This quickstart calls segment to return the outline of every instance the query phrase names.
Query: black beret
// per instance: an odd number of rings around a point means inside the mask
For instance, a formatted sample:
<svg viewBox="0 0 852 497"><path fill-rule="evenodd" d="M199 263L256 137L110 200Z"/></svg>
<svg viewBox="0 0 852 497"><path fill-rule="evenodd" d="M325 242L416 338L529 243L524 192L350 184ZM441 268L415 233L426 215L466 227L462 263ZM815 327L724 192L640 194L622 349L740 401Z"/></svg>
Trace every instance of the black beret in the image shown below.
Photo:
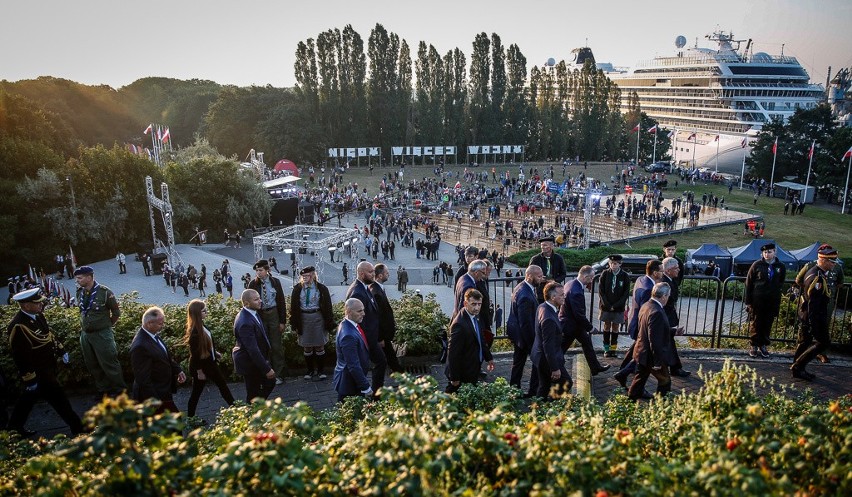
<svg viewBox="0 0 852 497"><path fill-rule="evenodd" d="M776 245L773 243L767 243L761 247L761 251L771 250L775 250L776 249Z"/></svg>
<svg viewBox="0 0 852 497"><path fill-rule="evenodd" d="M623 256L619 254L612 254L608 256L608 259L615 262L620 262L623 260Z"/></svg>
<svg viewBox="0 0 852 497"><path fill-rule="evenodd" d="M677 245L677 242L674 240L667 240L663 245L664 248L673 247Z"/></svg>
<svg viewBox="0 0 852 497"><path fill-rule="evenodd" d="M267 260L266 259L263 259L259 260L254 264L253 269L256 270L260 268L269 269L269 264Z"/></svg>
<svg viewBox="0 0 852 497"><path fill-rule="evenodd" d="M301 269L300 274L301 275L307 274L310 273L317 271L316 270L314 266L308 266Z"/></svg>
<svg viewBox="0 0 852 497"><path fill-rule="evenodd" d="M544 238L539 239L539 243L549 242L554 243L555 241L554 237L542 237Z"/></svg>
<svg viewBox="0 0 852 497"><path fill-rule="evenodd" d="M94 272L93 268L89 266L80 266L73 272L74 276L81 275L93 274Z"/></svg>

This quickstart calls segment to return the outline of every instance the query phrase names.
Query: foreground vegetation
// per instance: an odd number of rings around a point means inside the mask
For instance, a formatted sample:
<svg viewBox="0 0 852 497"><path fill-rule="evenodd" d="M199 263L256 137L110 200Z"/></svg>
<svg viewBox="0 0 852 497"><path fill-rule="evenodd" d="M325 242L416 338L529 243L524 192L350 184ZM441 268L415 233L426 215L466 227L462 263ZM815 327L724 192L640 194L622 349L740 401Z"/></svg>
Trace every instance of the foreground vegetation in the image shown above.
<svg viewBox="0 0 852 497"><path fill-rule="evenodd" d="M333 409L317 413L303 403L288 407L279 400L224 409L214 427L182 433L186 422L178 415L151 416L154 407L130 404L126 399L105 401L88 413L86 421L98 427L91 434L70 440L60 436L51 441L23 441L0 434L0 493L7 495L374 495L384 494L437 495L849 495L852 490L852 397L816 404L806 395L795 399L757 377L753 369L726 364L720 373L706 375L700 392L635 404L619 393L603 404L571 397L526 408L504 380L476 387L466 386L454 397L438 391L432 377L397 376L399 387L372 404L353 398ZM768 393L760 396L755 390L768 388Z"/></svg>

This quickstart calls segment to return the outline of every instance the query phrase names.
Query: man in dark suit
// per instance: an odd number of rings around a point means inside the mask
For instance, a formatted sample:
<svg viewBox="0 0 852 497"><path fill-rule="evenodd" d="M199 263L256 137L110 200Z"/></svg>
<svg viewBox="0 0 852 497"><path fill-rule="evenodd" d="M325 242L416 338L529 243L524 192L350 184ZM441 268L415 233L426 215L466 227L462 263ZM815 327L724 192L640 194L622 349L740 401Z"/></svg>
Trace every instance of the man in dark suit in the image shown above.
<svg viewBox="0 0 852 497"><path fill-rule="evenodd" d="M628 335L635 341L638 333L638 322L639 311L642 305L650 299L653 286L662 279L662 262L659 260L651 260L646 263L646 274L636 280L629 314ZM625 388L628 375L632 373L636 370L633 355L635 343L628 350L622 362L620 371L615 375L616 380Z"/></svg>
<svg viewBox="0 0 852 497"><path fill-rule="evenodd" d="M333 376L333 385L338 395L338 401L342 401L349 396L364 396L370 399L374 393L366 376L366 372L370 364L370 353L366 333L361 326L365 313L364 304L358 298L349 298L344 305L345 318L339 325L336 341L337 361Z"/></svg>
<svg viewBox="0 0 852 497"><path fill-rule="evenodd" d="M671 289L670 295L664 309L668 320L671 327L677 329L671 336L671 347L675 362L670 369L671 376L683 377L687 377L692 374L688 371L684 370L677 351L675 336L683 333L683 328L679 326L679 318L677 310L677 302L679 295L679 280L678 275L680 271L679 261L673 257L668 257L662 260L663 271L662 282L668 283Z"/></svg>
<svg viewBox="0 0 852 497"><path fill-rule="evenodd" d="M672 330L665 312L664 307L670 295L671 289L667 283L656 283L652 290L652 297L640 308L638 320L638 334L634 345L633 358L637 366L636 374L628 391L628 396L634 400L648 397L644 387L649 376L653 375L658 381L657 393L665 396L671 389L671 379L668 368L675 363L675 357L671 348L671 336Z"/></svg>
<svg viewBox="0 0 852 497"><path fill-rule="evenodd" d="M596 355L590 333L597 331L589 320L586 312L585 295L585 288L589 287L594 279L595 275L594 269L587 265L580 268L577 278L566 285L567 291L564 302L559 311L559 317L562 325L563 335L563 349L567 350L575 339L580 344L592 375L596 375L609 369L611 365L602 365Z"/></svg>
<svg viewBox="0 0 852 497"><path fill-rule="evenodd" d="M464 251L464 263L459 264L459 268L454 277L453 285L457 284L459 279L467 273L469 264L477 258L479 251L476 247L472 246L468 246Z"/></svg>
<svg viewBox="0 0 852 497"><path fill-rule="evenodd" d="M493 371L494 367L493 359L490 351L485 345L478 317L482 304L482 295L477 289L471 288L464 294L464 308L456 314L451 324L448 348L448 357L445 372L449 382L446 388L446 393L454 393L459 389L462 383L474 384L479 381L482 362L488 361L487 371Z"/></svg>
<svg viewBox="0 0 852 497"><path fill-rule="evenodd" d="M159 335L163 329L165 316L163 310L158 307L149 307L142 316L142 326L137 332L130 346L130 357L134 380L132 391L133 398L140 402L153 398L162 401L157 413L167 411L180 412L173 400L173 394L177 388L177 384L186 382L186 377L181 368L174 359Z"/></svg>
<svg viewBox="0 0 852 497"><path fill-rule="evenodd" d="M356 298L364 305L364 317L360 324L366 335L370 359L374 365L371 384L373 392L377 394L384 383L387 361L383 349L383 344L379 336L379 310L378 305L369 287L374 282L375 274L374 266L369 261L362 261L356 266L357 277L349 287L345 299Z"/></svg>
<svg viewBox="0 0 852 497"><path fill-rule="evenodd" d="M262 307L262 301L258 292L252 289L246 289L241 295L243 307L235 319L234 330L236 341L232 354L236 373L244 377L246 388L246 401L250 403L256 397L267 399L275 385L276 372L272 366L270 360L271 345L258 312Z"/></svg>
<svg viewBox="0 0 852 497"><path fill-rule="evenodd" d="M464 302L464 296L469 289L476 289L478 283L486 277L487 265L485 261L481 260L474 260L469 264L467 273L458 280L455 287L455 303L453 317L465 307Z"/></svg>
<svg viewBox="0 0 852 497"><path fill-rule="evenodd" d="M526 268L524 281L520 282L513 290L510 311L506 328L506 332L514 348L510 384L521 389L521 382L526 361L531 352L535 336L535 323L538 304L536 292L538 286L544 278L541 268L535 265L531 265ZM536 362L532 360L532 370L527 398L537 394L539 382Z"/></svg>
<svg viewBox="0 0 852 497"><path fill-rule="evenodd" d="M531 355L533 361L537 366L537 373L539 378L537 395L546 400L558 397L566 393L570 392L573 382L565 367L562 326L559 319L557 310L563 306L565 299L563 286L559 282L551 281L544 286L545 302L538 306L534 332L535 337Z"/></svg>
<svg viewBox="0 0 852 497"><path fill-rule="evenodd" d="M486 264L485 269L485 274L477 283L476 287L483 296L483 301L479 316L479 322L482 326L482 332L485 339L486 346L490 349L493 342L494 335L492 331L493 315L493 306L488 285L488 279L494 267L492 262L489 259L481 257L487 257L487 251L483 250L480 253L480 260Z"/></svg>
<svg viewBox="0 0 852 497"><path fill-rule="evenodd" d="M271 346L271 365L279 375L276 379L276 384L283 383L282 375L285 369L285 357L282 336L287 321L285 295L279 279L271 275L270 267L268 261L261 258L254 265L256 277L249 282L248 288L255 290L261 296L262 306L258 314L264 327Z"/></svg>
<svg viewBox="0 0 852 497"><path fill-rule="evenodd" d="M374 270L375 273L374 282L369 286L377 304L379 320L379 341L382 345L388 366L391 372L403 372L394 348L392 342L396 332L396 324L394 313L384 288L384 284L390 277L388 269L385 265L380 263L375 265Z"/></svg>

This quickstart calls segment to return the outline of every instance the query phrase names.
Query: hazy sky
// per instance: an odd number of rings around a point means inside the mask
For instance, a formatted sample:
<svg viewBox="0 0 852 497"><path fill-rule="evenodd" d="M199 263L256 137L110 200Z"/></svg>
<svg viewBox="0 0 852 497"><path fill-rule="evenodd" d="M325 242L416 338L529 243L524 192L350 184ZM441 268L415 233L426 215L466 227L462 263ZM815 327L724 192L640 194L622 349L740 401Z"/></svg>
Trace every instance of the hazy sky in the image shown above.
<svg viewBox="0 0 852 497"><path fill-rule="evenodd" d="M294 85L294 54L297 43L328 29L352 24L367 46L370 30L378 23L408 41L414 59L419 41L434 45L442 55L457 46L469 57L474 36L479 32L498 33L505 47L517 43L531 67L543 64L548 58L567 59L572 49L588 43L598 60L623 66L673 52L676 35L685 35L691 47L698 37L699 46L710 46L703 37L718 28L733 32L737 38L754 39L754 50L779 55L784 43L784 54L797 57L815 82L824 84L829 64L834 74L839 68L852 66L852 0L709 0L704 2L652 0L473 1L469 0L409 2L405 1L304 0L299 2L264 0L148 0L134 3L124 0L0 0L4 19L0 31L0 79L14 81L48 75L88 84L105 84L118 88L146 76L210 80L223 84L289 86Z"/></svg>

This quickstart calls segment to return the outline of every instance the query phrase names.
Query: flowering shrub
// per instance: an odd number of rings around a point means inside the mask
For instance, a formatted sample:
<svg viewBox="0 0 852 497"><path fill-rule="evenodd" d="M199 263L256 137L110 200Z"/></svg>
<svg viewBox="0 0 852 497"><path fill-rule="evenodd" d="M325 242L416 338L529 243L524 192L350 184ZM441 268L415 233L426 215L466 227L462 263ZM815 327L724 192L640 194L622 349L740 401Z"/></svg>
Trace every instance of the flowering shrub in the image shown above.
<svg viewBox="0 0 852 497"><path fill-rule="evenodd" d="M502 382L463 388L454 396L439 391L432 377L397 376L399 388L385 393L378 403L354 398L319 415L303 404L285 406L280 400L237 405L223 411L215 425L179 436L182 420L178 415L151 416L153 405L135 406L122 399L104 402L90 412L86 419L98 426L93 433L70 440L60 437L50 442L29 442L2 434L0 494L7 495L274 495L367 495L390 494L423 495L758 495L851 495L852 486L852 396L816 404L809 395L794 398L747 367L728 364L718 373L699 375L706 381L701 391L635 404L619 393L602 404L573 397L527 406L518 403L518 392Z"/></svg>

